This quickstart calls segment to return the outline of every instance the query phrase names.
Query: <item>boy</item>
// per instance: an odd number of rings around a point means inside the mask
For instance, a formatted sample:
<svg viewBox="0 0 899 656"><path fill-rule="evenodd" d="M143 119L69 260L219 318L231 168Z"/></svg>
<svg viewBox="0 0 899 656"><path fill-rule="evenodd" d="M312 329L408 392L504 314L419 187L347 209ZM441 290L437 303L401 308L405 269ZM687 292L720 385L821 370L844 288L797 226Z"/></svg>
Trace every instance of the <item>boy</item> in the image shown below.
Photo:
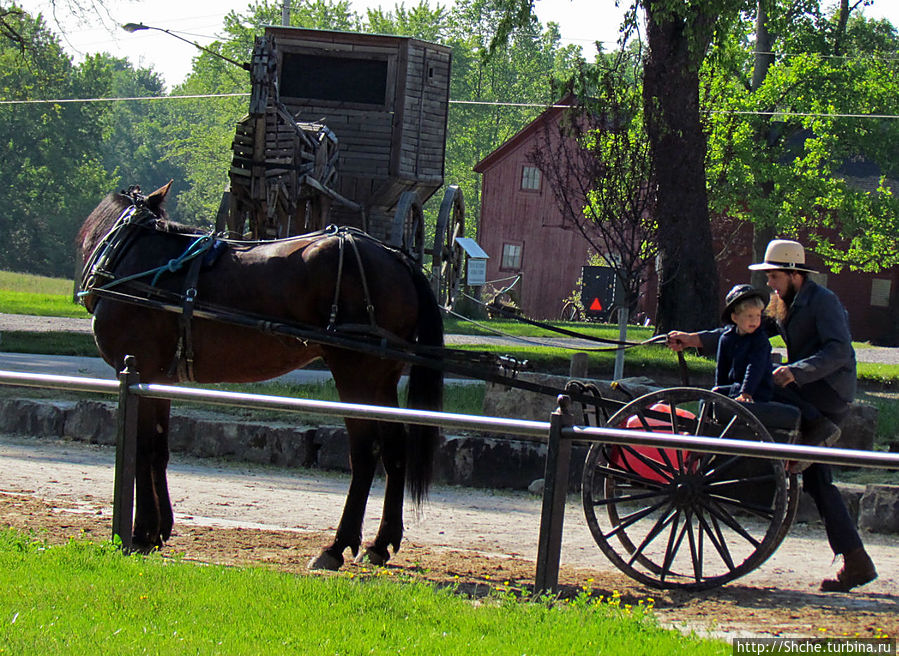
<svg viewBox="0 0 899 656"><path fill-rule="evenodd" d="M713 390L742 402L766 402L771 400L773 393L771 346L766 331L758 329L762 323L762 312L768 301L768 294L747 284L734 286L727 295L722 319L726 324L718 343L715 383Z"/></svg>

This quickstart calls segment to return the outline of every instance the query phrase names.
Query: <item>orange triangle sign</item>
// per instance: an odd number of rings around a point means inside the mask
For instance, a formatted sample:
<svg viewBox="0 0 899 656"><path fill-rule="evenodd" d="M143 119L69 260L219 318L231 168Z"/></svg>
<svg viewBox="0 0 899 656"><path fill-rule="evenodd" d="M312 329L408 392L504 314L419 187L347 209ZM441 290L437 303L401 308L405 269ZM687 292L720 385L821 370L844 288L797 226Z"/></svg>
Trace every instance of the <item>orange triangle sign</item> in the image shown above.
<svg viewBox="0 0 899 656"><path fill-rule="evenodd" d="M590 311L602 311L603 309L602 305L599 300L596 296L590 306Z"/></svg>

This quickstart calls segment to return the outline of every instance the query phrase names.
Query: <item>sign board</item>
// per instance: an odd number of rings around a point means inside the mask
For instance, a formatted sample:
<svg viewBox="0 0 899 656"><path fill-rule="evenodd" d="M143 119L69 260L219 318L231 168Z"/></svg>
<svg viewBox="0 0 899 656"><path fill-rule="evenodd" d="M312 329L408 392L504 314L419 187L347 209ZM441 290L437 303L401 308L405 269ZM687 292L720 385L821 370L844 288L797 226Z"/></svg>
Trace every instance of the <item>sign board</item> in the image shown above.
<svg viewBox="0 0 899 656"><path fill-rule="evenodd" d="M486 274L487 264L486 259L474 258L468 258L467 277L467 285L472 286L481 286L485 284L486 280Z"/></svg>
<svg viewBox="0 0 899 656"><path fill-rule="evenodd" d="M473 238L458 237L455 241L464 251L467 257L467 277L466 284L470 286L483 286L486 282L486 261L490 257Z"/></svg>

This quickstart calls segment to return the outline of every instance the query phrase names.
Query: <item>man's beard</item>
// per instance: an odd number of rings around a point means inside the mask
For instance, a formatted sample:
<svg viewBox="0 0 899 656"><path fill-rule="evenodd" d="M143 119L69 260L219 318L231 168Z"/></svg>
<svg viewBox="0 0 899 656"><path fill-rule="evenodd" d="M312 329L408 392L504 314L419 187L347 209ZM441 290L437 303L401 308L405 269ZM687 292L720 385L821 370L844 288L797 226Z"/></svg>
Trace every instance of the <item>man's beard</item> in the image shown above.
<svg viewBox="0 0 899 656"><path fill-rule="evenodd" d="M771 295L768 306L765 310L766 314L781 322L785 321L790 307L796 295L796 290L792 282L782 297L775 293Z"/></svg>

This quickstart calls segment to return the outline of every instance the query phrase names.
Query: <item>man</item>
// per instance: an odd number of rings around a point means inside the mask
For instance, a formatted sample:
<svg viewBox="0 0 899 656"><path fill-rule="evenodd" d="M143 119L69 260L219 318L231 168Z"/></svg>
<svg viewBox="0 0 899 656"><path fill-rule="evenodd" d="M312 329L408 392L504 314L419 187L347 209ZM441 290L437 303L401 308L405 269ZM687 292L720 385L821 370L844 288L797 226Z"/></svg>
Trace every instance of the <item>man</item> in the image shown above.
<svg viewBox="0 0 899 656"><path fill-rule="evenodd" d="M775 395L774 400L799 406L802 414L802 443L810 445L832 445L840 435L838 426L848 413L856 388L856 364L848 323L848 315L836 295L808 278L814 271L806 266L804 248L800 243L788 240L773 240L768 245L763 263L750 265L749 269L765 271L768 285L774 292L772 303L774 316L768 327L769 332L779 332L786 343L788 363L774 370ZM803 470L803 487L813 498L823 521L830 546L836 555L843 555L843 566L834 578L825 578L821 584L821 591L848 591L877 578L875 566L866 552L840 493L833 484L830 465L814 463ZM701 348L708 353L715 353L720 330L691 333L672 331L668 336L668 346L676 351L689 347Z"/></svg>

